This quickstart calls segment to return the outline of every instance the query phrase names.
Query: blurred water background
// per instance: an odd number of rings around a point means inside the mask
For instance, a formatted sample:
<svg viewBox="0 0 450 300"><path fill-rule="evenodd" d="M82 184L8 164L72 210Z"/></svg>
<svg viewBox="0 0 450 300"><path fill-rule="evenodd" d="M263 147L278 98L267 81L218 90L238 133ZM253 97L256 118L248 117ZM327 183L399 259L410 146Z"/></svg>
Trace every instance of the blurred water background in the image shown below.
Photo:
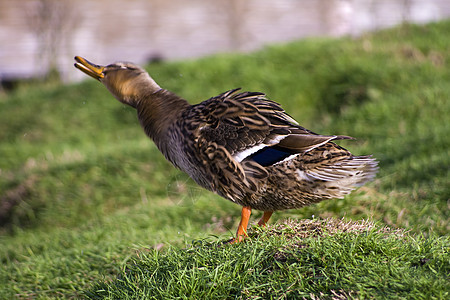
<svg viewBox="0 0 450 300"><path fill-rule="evenodd" d="M77 0L0 0L0 79L4 84L14 80L45 76L50 72L56 73L66 82L78 80L84 76L73 69L73 55L84 56L98 63L105 64L120 60L127 60L142 64L150 61L194 58L220 52L251 51L270 43L278 43L313 36L357 36L364 32L393 26L403 22L425 23L450 17L450 0L240 0L133 0L129 1L117 0Z"/></svg>

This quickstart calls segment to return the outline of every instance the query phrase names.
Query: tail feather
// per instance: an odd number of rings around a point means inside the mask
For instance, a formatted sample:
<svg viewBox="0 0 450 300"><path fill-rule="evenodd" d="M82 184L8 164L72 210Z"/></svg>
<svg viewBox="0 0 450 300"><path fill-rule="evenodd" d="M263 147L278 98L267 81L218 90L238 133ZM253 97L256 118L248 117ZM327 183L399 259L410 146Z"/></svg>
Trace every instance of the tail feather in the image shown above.
<svg viewBox="0 0 450 300"><path fill-rule="evenodd" d="M354 189L363 185L374 178L378 169L378 162L369 156L352 156L331 164L323 164L305 172L312 182L313 181L321 180L322 184L317 185L318 194L327 195L331 198L341 198L348 194Z"/></svg>

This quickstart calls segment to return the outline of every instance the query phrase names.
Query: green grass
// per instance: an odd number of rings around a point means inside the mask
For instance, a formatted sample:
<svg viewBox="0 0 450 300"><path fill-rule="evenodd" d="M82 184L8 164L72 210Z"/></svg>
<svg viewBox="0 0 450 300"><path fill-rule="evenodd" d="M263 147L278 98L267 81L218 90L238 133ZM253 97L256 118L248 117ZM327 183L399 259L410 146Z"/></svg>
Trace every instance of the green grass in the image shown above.
<svg viewBox="0 0 450 300"><path fill-rule="evenodd" d="M281 104L302 125L318 133L352 135L358 140L340 143L357 155L372 154L380 161L380 172L375 181L343 199L327 201L301 209L275 213L272 220L321 218L372 219L378 224L374 230L329 235L284 237L264 229L243 245L215 246L233 235L241 208L202 189L168 163L142 132L133 110L120 104L95 80L69 85L54 83L21 85L17 90L0 96L0 292L0 298L90 297L156 295L187 295L224 298L316 297L338 295L357 298L395 298L396 292L406 298L448 298L449 247L450 213L449 201L450 129L450 41L447 37L450 21L422 26L406 25L352 39L313 39L272 46L251 54L222 54L196 60L149 65L148 70L159 84L196 103L232 88L263 92ZM389 233L382 230L383 226L408 230ZM285 254L286 262L275 259L280 251ZM172 286L181 277L186 278L178 288Z"/></svg>
<svg viewBox="0 0 450 300"><path fill-rule="evenodd" d="M440 238L412 238L399 231L392 232L384 228L378 228L369 223L345 223L330 219L325 221L287 222L274 227L251 238L245 243L238 245L224 245L217 241L213 242L200 240L185 248L171 247L164 252L152 251L148 252L140 251L138 256L132 258L116 279L111 282L100 284L87 294L90 298L125 299L213 299L254 298L279 299L308 298L314 295L325 297L339 296L355 298L420 298L445 297L449 295L450 284L447 279L449 269L448 260L449 239ZM347 229L345 233L340 230Z"/></svg>

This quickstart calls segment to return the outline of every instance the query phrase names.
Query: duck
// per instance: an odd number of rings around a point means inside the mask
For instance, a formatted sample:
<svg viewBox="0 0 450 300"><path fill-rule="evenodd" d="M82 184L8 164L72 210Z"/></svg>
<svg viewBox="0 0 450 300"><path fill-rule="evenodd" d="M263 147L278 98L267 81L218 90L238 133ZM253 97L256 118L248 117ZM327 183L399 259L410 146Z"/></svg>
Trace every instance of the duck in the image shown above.
<svg viewBox="0 0 450 300"><path fill-rule="evenodd" d="M243 91L239 88L229 90L195 105L191 105L188 101L170 91L160 87L144 68L129 62L118 62L107 65L98 65L76 55L74 66L91 77L101 82L118 101L135 109L141 126L146 134L170 163L190 176L198 185L223 197L241 206L241 217L235 237L230 242L242 242L247 236L247 230L252 210L259 210L263 212L258 225L264 228L274 211L297 209L328 199L342 198L353 190L372 180L378 171L378 162L370 155L356 156L334 142L354 138L343 135L325 135L317 134L303 127L282 108L280 104L268 98L264 93Z"/></svg>

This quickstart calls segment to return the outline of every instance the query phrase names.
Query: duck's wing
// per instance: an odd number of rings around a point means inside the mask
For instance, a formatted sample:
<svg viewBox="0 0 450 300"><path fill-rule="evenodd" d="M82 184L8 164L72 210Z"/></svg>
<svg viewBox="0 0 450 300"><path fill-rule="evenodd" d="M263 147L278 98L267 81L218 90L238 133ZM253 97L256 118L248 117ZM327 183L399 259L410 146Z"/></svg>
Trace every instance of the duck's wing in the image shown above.
<svg viewBox="0 0 450 300"><path fill-rule="evenodd" d="M279 104L266 98L264 93L250 92L237 93L238 89L234 89L201 103L201 115L205 116L205 123L201 126L200 135L208 141L225 147L232 157L240 162L248 158L253 154L265 148L276 146L278 150L284 150L290 153L298 153L311 150L332 140L341 139L352 139L347 136L328 136L316 134L298 125L296 121L283 110Z"/></svg>
<svg viewBox="0 0 450 300"><path fill-rule="evenodd" d="M296 121L285 112L279 104L266 98L263 93L251 92L238 93L238 89L234 89L205 101L193 107L187 119L192 120L191 127L194 133L194 143L203 164L213 179L214 190L223 196L230 199L235 200L255 191L268 175L266 167L280 162L298 153L309 151L332 140L350 138L343 136L328 136L318 135L298 125Z"/></svg>

